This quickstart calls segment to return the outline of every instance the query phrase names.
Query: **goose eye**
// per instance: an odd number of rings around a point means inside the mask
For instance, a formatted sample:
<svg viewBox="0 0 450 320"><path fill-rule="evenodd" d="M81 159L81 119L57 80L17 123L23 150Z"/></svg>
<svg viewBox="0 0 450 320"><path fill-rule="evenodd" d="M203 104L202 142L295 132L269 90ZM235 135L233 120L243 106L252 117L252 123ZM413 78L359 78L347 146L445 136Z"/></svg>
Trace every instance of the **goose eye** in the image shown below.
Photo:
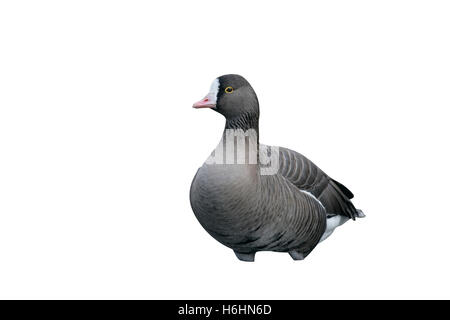
<svg viewBox="0 0 450 320"><path fill-rule="evenodd" d="M232 93L233 92L233 88L230 86L229 86L225 88L225 92L228 93Z"/></svg>

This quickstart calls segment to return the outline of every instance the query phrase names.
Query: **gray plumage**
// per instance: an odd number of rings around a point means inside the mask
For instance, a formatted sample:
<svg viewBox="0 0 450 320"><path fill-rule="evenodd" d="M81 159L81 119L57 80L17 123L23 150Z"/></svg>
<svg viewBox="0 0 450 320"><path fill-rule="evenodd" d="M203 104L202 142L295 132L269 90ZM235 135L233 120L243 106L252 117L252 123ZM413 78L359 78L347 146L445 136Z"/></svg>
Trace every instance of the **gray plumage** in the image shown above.
<svg viewBox="0 0 450 320"><path fill-rule="evenodd" d="M227 75L218 78L213 84L209 95L193 106L198 108L208 107L224 115L226 119L225 131L219 146L227 145L227 130L238 130L245 133L251 131L257 133L245 139L245 162L227 164L206 162L197 172L191 185L190 196L191 205L195 215L205 230L218 241L234 250L238 258L245 261L253 261L256 251L268 251L289 252L293 259L300 260L306 257L322 239L328 237L335 227L350 219L363 216L362 212L354 207L350 200L354 196L346 187L331 178L304 156L294 151L279 147L278 168L273 174L261 174L262 163L258 155L256 163L249 161L249 148L254 147L258 152L267 148L259 142L259 105L256 95L248 82L239 75ZM234 161L239 157L235 154L241 151L234 140ZM330 222L333 217L339 218ZM217 148L213 155L217 154Z"/></svg>
<svg viewBox="0 0 450 320"><path fill-rule="evenodd" d="M355 208L350 200L353 196L350 190L338 182L332 179L327 175L311 161L299 153L285 148L280 148L280 166L279 173L300 189L312 193L323 205L328 213L338 214L353 219L361 214Z"/></svg>

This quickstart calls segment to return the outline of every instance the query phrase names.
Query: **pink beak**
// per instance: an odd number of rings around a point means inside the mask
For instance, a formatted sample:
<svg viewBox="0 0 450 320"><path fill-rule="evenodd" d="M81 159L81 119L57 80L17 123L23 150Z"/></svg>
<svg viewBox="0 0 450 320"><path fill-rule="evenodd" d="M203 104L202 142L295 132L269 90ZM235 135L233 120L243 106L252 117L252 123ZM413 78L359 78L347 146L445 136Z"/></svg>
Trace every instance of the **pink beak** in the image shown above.
<svg viewBox="0 0 450 320"><path fill-rule="evenodd" d="M214 99L208 95L206 97L199 101L193 104L193 108L213 108L216 106L215 99Z"/></svg>

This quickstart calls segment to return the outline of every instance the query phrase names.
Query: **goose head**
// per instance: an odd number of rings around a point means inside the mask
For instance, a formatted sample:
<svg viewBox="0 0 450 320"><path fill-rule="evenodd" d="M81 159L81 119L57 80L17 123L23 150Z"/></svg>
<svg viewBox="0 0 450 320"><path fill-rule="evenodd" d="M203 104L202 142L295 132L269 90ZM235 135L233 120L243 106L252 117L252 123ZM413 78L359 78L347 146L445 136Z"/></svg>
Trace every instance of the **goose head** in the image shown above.
<svg viewBox="0 0 450 320"><path fill-rule="evenodd" d="M244 117L249 117L258 119L259 115L259 106L257 97L255 92L248 81L240 75L232 74L228 74L216 78L211 85L209 93L201 100L193 104L193 108L199 109L202 108L209 108L223 115L228 120L238 119Z"/></svg>

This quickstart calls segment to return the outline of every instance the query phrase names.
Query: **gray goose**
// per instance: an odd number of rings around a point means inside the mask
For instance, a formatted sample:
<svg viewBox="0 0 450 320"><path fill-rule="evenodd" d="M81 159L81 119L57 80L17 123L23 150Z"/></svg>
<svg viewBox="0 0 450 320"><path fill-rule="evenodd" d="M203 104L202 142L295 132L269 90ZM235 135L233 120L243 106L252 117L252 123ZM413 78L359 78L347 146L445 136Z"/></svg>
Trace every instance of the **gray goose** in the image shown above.
<svg viewBox="0 0 450 320"><path fill-rule="evenodd" d="M190 192L190 201L195 216L206 231L219 242L234 250L237 258L243 261L254 261L255 252L262 251L288 252L294 260L303 260L315 247L321 241L327 238L336 228L350 219L364 217L363 212L355 208L350 200L353 196L352 192L342 184L331 178L312 162L301 154L286 148L265 146L259 143L259 105L257 97L252 87L242 76L230 74L221 76L214 80L207 96L193 105L194 108L209 108L223 115L226 119L225 129L219 144L204 164L198 170L192 182Z"/></svg>

